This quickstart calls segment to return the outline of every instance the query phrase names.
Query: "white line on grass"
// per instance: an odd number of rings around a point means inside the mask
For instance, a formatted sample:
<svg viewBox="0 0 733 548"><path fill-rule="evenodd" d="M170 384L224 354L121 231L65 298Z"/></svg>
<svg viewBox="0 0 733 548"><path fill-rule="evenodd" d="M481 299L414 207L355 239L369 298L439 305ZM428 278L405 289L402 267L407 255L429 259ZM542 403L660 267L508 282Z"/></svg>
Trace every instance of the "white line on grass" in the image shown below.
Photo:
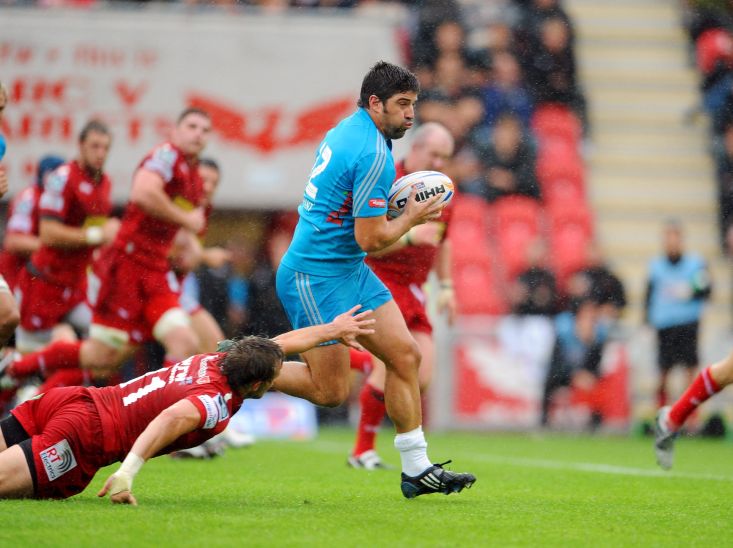
<svg viewBox="0 0 733 548"><path fill-rule="evenodd" d="M590 463L566 461L560 461L545 459L534 459L522 457L512 457L496 455L487 455L463 454L459 456L463 460L467 460L531 468L578 471L582 472L615 475L644 477L677 478L726 482L733 482L733 477L706 473L665 471L656 469L637 468L599 463ZM304 445L303 447L320 452L329 453L341 453L345 455L349 447L342 443L322 440L318 440Z"/></svg>

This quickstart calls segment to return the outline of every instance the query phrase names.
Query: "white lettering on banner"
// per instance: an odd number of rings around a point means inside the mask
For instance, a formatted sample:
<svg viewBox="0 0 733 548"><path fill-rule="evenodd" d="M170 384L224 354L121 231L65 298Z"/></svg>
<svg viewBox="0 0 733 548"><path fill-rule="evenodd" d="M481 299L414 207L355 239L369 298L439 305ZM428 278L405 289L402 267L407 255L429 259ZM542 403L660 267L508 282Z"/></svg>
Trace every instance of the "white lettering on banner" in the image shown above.
<svg viewBox="0 0 733 548"><path fill-rule="evenodd" d="M255 208L292 208L303 198L304 178L313 162L313 153L329 129L354 111L360 83L367 69L378 59L400 62L395 30L407 13L391 9L378 16L356 13L336 19L315 14L306 18L285 13L277 18L254 14L208 13L203 18L149 9L142 19L139 14L95 9L93 26L85 12L63 11L63 26L40 9L4 7L0 45L0 73L9 89L12 107L5 110L2 130L10 145L4 163L8 169L12 195L32 173L38 158L50 150L73 150L80 127L91 117L101 117L109 124L116 140L106 166L113 181L113 200L122 204L128 199L130 175L149 149L166 139L178 113L188 105L209 111L212 121L211 149L228 173L217 192L215 205ZM325 168L328 152L324 149L315 171ZM240 51L262 51L268 54L242 56ZM197 36L197 48L189 48L191 35Z"/></svg>
<svg viewBox="0 0 733 548"><path fill-rule="evenodd" d="M158 389L165 387L167 383L158 377L154 377L150 383L140 388L133 393L123 397L123 405L126 406L133 404L139 399Z"/></svg>

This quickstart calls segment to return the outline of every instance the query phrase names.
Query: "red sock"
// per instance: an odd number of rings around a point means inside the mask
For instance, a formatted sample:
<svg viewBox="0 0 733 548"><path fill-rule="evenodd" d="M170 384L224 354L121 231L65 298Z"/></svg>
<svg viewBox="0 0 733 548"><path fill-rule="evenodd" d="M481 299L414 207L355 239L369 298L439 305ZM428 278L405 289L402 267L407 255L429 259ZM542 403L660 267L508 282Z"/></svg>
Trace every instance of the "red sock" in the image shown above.
<svg viewBox="0 0 733 548"><path fill-rule="evenodd" d="M360 351L350 347L350 365L351 369L357 370L366 375L370 373L373 366L372 355L365 351Z"/></svg>
<svg viewBox="0 0 733 548"><path fill-rule="evenodd" d="M56 372L49 376L47 380L40 386L38 392L42 393L46 392L52 388L67 386L84 386L89 385L90 378L88 371L78 368L76 369L63 369Z"/></svg>
<svg viewBox="0 0 733 548"><path fill-rule="evenodd" d="M357 456L369 450L373 450L375 446L375 438L386 412L383 392L365 383L361 391L360 396L361 411L356 440L353 452L353 455Z"/></svg>
<svg viewBox="0 0 733 548"><path fill-rule="evenodd" d="M681 427L692 412L702 403L721 390L721 387L715 382L710 374L710 368L708 367L701 372L683 394L672 407L669 414L669 419L675 429Z"/></svg>
<svg viewBox="0 0 733 548"><path fill-rule="evenodd" d="M73 342L69 341L57 341L52 343L40 350L26 355L11 364L9 373L15 378L24 378L32 375L39 374L43 377L47 378L56 371L62 369L76 369L80 368L80 352L81 342L77 341Z"/></svg>

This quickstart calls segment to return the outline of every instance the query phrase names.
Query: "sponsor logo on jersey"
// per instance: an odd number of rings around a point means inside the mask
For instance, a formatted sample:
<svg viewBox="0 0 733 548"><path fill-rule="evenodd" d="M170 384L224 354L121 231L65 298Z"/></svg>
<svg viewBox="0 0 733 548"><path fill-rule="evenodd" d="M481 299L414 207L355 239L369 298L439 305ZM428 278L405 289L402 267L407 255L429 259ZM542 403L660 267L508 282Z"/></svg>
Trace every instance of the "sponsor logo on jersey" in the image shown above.
<svg viewBox="0 0 733 548"><path fill-rule="evenodd" d="M79 190L81 193L89 195L93 192L94 188L92 184L86 181L82 181L79 185Z"/></svg>
<svg viewBox="0 0 733 548"><path fill-rule="evenodd" d="M204 407L205 413L205 417L203 429L211 429L215 427L219 419L218 406L212 397L208 395L199 395L198 397Z"/></svg>
<svg viewBox="0 0 733 548"><path fill-rule="evenodd" d="M49 480L53 481L63 475L77 466L77 462L67 440L64 439L54 445L40 452L39 455Z"/></svg>
<svg viewBox="0 0 733 548"><path fill-rule="evenodd" d="M370 208L385 208L386 206L386 200L384 199L370 199L368 203Z"/></svg>
<svg viewBox="0 0 733 548"><path fill-rule="evenodd" d="M225 420L229 417L229 413L226 402L226 398L221 394L217 394L216 403L218 407L219 417L219 421Z"/></svg>

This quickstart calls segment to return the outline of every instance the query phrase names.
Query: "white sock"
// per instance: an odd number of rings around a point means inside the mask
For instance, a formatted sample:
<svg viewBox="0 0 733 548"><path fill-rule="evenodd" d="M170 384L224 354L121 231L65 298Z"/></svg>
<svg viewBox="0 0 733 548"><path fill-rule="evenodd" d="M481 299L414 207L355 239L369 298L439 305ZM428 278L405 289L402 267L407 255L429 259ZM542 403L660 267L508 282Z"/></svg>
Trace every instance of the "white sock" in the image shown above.
<svg viewBox="0 0 733 548"><path fill-rule="evenodd" d="M421 425L415 429L405 433L398 433L395 437L394 446L400 453L402 468L402 472L409 476L413 477L419 475L428 468L433 465L427 456L427 445Z"/></svg>

